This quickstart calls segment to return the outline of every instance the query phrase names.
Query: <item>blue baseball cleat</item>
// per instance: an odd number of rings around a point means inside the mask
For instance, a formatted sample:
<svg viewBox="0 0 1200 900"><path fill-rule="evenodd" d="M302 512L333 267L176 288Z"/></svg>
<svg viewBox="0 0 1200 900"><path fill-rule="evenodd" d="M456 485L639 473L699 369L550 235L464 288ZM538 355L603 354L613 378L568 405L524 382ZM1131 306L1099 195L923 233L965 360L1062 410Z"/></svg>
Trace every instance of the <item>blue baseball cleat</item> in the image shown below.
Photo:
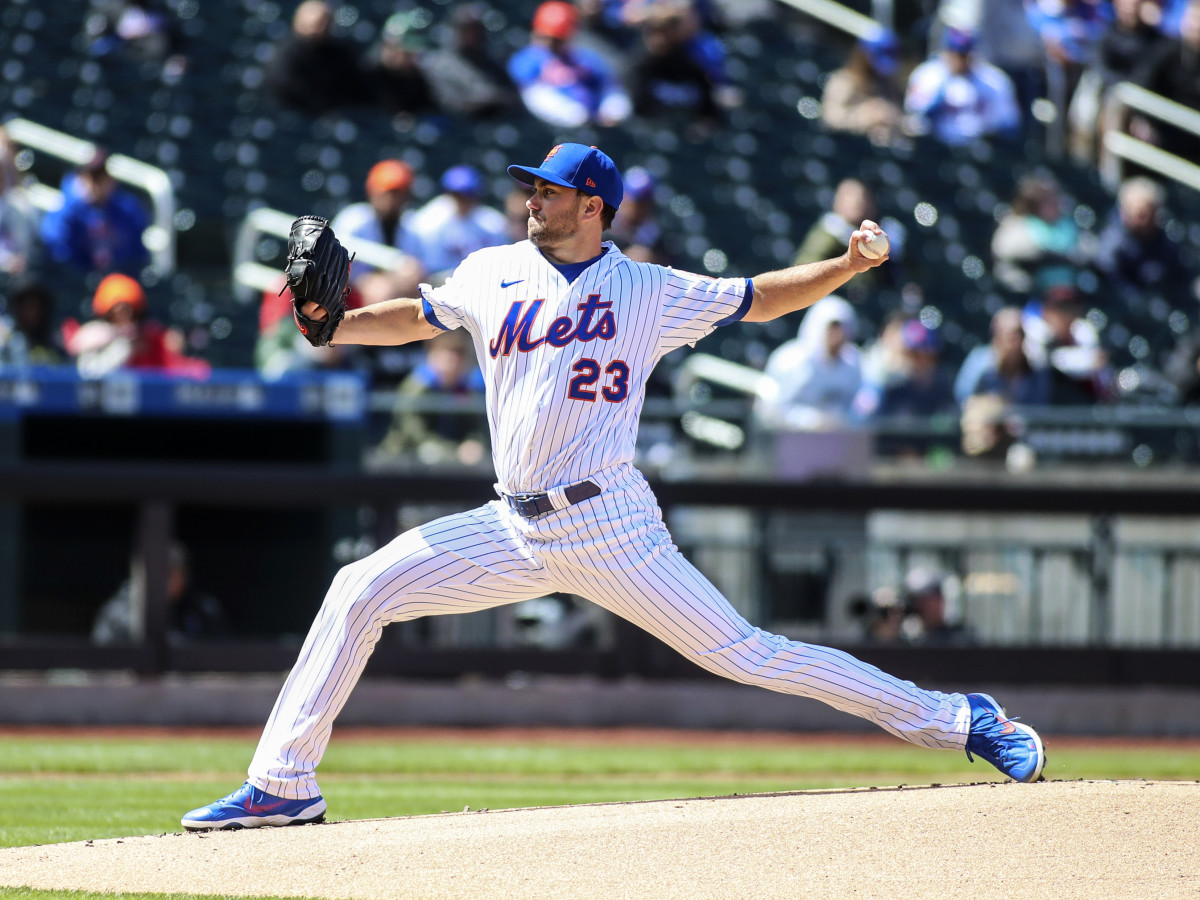
<svg viewBox="0 0 1200 900"><path fill-rule="evenodd" d="M236 791L208 805L191 811L182 818L181 823L185 829L190 831L213 830L228 830L259 827L297 825L323 821L327 805L321 796L299 800L289 800L266 793L252 786L247 782Z"/></svg>
<svg viewBox="0 0 1200 900"><path fill-rule="evenodd" d="M988 694L976 693L966 695L971 708L972 718L966 748L967 758L974 762L974 754L989 762L1002 772L1018 782L1030 783L1039 779L1046 760L1043 744L1033 728L1006 717L1004 709Z"/></svg>

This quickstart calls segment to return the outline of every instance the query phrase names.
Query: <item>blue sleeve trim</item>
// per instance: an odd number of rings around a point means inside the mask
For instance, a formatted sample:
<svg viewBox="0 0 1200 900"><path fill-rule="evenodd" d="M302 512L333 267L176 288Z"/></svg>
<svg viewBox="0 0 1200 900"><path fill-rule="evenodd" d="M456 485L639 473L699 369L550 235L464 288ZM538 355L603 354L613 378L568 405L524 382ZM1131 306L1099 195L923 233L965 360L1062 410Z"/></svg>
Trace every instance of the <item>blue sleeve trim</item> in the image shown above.
<svg viewBox="0 0 1200 900"><path fill-rule="evenodd" d="M735 312L715 323L714 328L736 323L743 319L748 312L752 304L754 291L752 279L748 278L745 281L745 290L743 298L739 307Z"/></svg>
<svg viewBox="0 0 1200 900"><path fill-rule="evenodd" d="M450 329L439 321L428 299L422 296L422 302L423 312L426 319L430 324L444 331L449 331Z"/></svg>

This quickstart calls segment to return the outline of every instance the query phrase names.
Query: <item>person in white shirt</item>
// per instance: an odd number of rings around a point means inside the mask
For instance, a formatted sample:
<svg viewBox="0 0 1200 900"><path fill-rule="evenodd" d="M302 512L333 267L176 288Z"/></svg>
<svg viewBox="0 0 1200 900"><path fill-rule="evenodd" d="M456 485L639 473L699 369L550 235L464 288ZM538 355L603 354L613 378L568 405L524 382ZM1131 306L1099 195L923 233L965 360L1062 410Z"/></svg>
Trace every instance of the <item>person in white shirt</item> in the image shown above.
<svg viewBox="0 0 1200 900"><path fill-rule="evenodd" d="M470 166L460 165L448 169L442 177L441 186L444 192L413 213L408 223L409 233L414 240L418 255L431 278L438 281L476 250L507 243L506 219L503 213L480 202L483 183L479 172Z"/></svg>
<svg viewBox="0 0 1200 900"><path fill-rule="evenodd" d="M769 356L765 369L775 388L773 396L763 398L756 410L759 420L770 427L818 429L844 425L850 418L853 403L862 381L859 351L853 342L856 330L856 315L850 304L837 295L830 295L816 302L804 315L796 338L781 345Z"/></svg>
<svg viewBox="0 0 1200 900"><path fill-rule="evenodd" d="M1021 120L1013 85L1006 73L975 55L976 37L973 33L948 26L943 32L940 52L913 70L907 85L905 104L910 130L929 134L949 145L964 145L981 138L1012 138L1018 136Z"/></svg>
<svg viewBox="0 0 1200 900"><path fill-rule="evenodd" d="M359 255L351 264L351 282L362 296L363 305L370 305L409 289L415 290L417 285L425 279L425 272L420 260L420 242L411 231L409 221L412 214L406 212L414 179L413 169L400 159L385 159L376 163L369 171L365 184L366 201L351 204L340 211L330 225L352 254L360 254L363 242L386 245L405 254L384 270Z"/></svg>

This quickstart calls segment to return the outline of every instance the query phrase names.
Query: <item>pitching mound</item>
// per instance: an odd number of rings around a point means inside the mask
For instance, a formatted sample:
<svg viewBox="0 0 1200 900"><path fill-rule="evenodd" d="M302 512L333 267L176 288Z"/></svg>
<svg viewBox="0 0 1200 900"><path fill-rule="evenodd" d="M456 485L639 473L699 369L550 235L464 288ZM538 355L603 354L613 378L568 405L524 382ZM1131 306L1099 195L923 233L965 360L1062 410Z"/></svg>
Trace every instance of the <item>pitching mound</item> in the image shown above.
<svg viewBox="0 0 1200 900"><path fill-rule="evenodd" d="M1189 896L1200 891L1200 784L1168 782L1051 782L1034 785L992 784L802 792L725 798L477 812L206 834L178 834L0 850L0 885L92 890L342 898L677 898L860 897L1076 898Z"/></svg>

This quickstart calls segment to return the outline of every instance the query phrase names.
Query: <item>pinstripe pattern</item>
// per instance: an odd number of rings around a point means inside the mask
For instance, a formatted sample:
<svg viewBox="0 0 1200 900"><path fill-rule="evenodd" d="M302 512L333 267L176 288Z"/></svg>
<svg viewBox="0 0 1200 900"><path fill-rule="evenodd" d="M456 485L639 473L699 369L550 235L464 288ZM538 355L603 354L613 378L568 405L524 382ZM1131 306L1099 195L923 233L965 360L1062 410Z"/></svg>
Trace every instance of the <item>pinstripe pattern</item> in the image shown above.
<svg viewBox="0 0 1200 900"><path fill-rule="evenodd" d="M562 591L585 597L646 630L703 668L735 681L822 701L923 747L962 749L969 729L970 711L964 695L926 691L833 649L792 641L751 626L673 544L649 487L631 463L646 379L660 356L744 315L745 280L707 278L631 261L610 244L604 257L569 285L529 242L473 253L441 288L422 287L428 317L445 328L463 327L472 334L485 380L498 486L508 492L545 491L590 478L603 489L601 495L533 520L522 519L500 501L440 519L408 532L337 574L265 727L249 771L251 785L286 799L307 799L319 794L314 774L330 738L332 727L386 625L427 615L464 613Z"/></svg>
<svg viewBox="0 0 1200 900"><path fill-rule="evenodd" d="M569 285L528 240L508 247L485 249L469 256L450 279L438 289L422 287L424 299L444 328L464 327L472 335L487 388L493 462L503 491L510 493L540 491L586 479L598 471L632 461L646 381L662 354L711 333L716 323L738 313L745 293L745 279L715 279L632 261L609 242L604 256ZM523 352L519 340L497 341L516 303L524 313L537 301L543 301L526 334L528 344L544 336L557 318L581 325L586 314L578 307L594 294L607 306L589 317L593 330L610 313L616 335L574 339L560 348L545 340ZM597 396L591 401L572 400L570 383L581 374L573 368L583 358L594 360L600 377L589 387ZM627 400L606 401L603 390L615 383L608 368L619 361L629 369Z"/></svg>

